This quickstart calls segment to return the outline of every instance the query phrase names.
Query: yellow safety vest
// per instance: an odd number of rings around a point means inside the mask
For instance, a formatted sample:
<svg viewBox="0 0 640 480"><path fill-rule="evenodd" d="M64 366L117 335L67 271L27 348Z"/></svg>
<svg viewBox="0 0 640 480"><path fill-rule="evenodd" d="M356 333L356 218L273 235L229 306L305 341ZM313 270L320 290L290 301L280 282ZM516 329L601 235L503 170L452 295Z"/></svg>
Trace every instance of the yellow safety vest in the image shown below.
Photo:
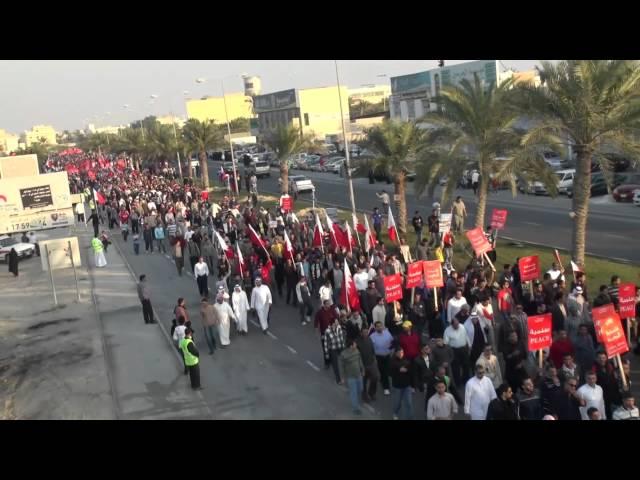
<svg viewBox="0 0 640 480"><path fill-rule="evenodd" d="M95 237L91 240L91 244L95 253L99 253L103 251L103 244L101 240Z"/></svg>
<svg viewBox="0 0 640 480"><path fill-rule="evenodd" d="M193 342L191 338L183 338L180 342L179 346L183 353L185 361L186 366L196 366L199 362L199 358L190 353L188 349L188 345Z"/></svg>

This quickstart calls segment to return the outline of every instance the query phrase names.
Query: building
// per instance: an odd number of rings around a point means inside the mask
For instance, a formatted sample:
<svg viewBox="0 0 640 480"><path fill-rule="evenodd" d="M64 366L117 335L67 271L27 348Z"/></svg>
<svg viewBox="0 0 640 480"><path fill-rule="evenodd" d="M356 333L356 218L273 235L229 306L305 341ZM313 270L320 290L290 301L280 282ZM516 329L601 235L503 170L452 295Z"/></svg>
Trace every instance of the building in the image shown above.
<svg viewBox="0 0 640 480"><path fill-rule="evenodd" d="M225 111L225 103L223 97L204 97L203 99L197 100L187 100L186 105L187 117L190 119L194 118L201 121L212 120L217 124L226 124L227 118ZM250 118L253 116L252 107L252 98L242 93L231 93L225 95L227 112L229 121L239 118Z"/></svg>
<svg viewBox="0 0 640 480"><path fill-rule="evenodd" d="M438 68L416 73L391 78L390 114L391 118L405 121L418 119L425 114L437 110L434 99L439 93L441 88L447 86L457 86L464 78L472 82L476 73L481 81L486 86L497 84L514 75L519 75L519 81L527 81L533 79L535 75L528 76L511 70L502 72L499 60L479 60L442 68Z"/></svg>
<svg viewBox="0 0 640 480"><path fill-rule="evenodd" d="M349 122L349 94L347 88L342 85L339 98L338 86L303 89L292 89L254 97L254 110L258 117L259 134L263 135L281 126L293 124L301 129L302 133L311 135L317 139L324 141L329 137L342 135L342 124L340 97L342 102L342 112L348 128Z"/></svg>
<svg viewBox="0 0 640 480"><path fill-rule="evenodd" d="M175 124L179 127L181 127L187 122L184 118L172 115L166 115L164 116L156 117L156 119L160 124L165 125L170 125Z"/></svg>
<svg viewBox="0 0 640 480"><path fill-rule="evenodd" d="M12 152L16 152L19 148L19 143L20 139L18 135L12 134L0 128L0 154L9 154Z"/></svg>
<svg viewBox="0 0 640 480"><path fill-rule="evenodd" d="M93 129L93 133L98 133L115 135L119 134L120 130L126 128L123 126L106 126L102 127L94 127Z"/></svg>
<svg viewBox="0 0 640 480"><path fill-rule="evenodd" d="M361 117L368 117L374 114L382 114L389 109L389 98L391 94L391 89L389 85L369 85L349 90L349 99L350 119L354 120Z"/></svg>
<svg viewBox="0 0 640 480"><path fill-rule="evenodd" d="M57 145L56 134L55 130L52 126L46 125L36 125L32 127L32 129L24 132L25 138L25 142L27 147L34 143L44 143L50 145Z"/></svg>

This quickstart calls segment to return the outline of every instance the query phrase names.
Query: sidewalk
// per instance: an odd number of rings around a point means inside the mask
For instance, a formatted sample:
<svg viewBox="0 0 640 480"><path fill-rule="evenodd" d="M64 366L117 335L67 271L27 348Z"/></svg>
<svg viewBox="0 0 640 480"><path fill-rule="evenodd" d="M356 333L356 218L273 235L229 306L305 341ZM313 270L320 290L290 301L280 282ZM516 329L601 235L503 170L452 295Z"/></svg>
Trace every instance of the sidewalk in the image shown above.
<svg viewBox="0 0 640 480"><path fill-rule="evenodd" d="M124 419L211 419L211 414L201 395L191 390L188 378L184 375L177 354L170 345L158 324L144 325L141 306L137 294L136 283L115 245L111 245L106 255L108 266L97 270L94 266L93 254L89 256L90 270L94 285L94 294L100 321L103 325L107 356L108 368L111 374L119 416ZM88 246L91 234L84 234L81 238L81 245Z"/></svg>
<svg viewBox="0 0 640 480"><path fill-rule="evenodd" d="M201 395L191 390L177 354L170 345L159 325L145 325L136 291L136 283L117 250L112 245L107 254L108 267L96 270L90 245L91 230L78 227L77 232L61 229L44 232L41 238L57 238L78 235L82 261L78 271L81 300L77 302L73 269L55 270L54 275L59 305L54 307L48 273L42 271L39 257L20 261L20 276L16 279L7 270L5 263L0 268L0 333L0 419L210 419L212 415Z"/></svg>

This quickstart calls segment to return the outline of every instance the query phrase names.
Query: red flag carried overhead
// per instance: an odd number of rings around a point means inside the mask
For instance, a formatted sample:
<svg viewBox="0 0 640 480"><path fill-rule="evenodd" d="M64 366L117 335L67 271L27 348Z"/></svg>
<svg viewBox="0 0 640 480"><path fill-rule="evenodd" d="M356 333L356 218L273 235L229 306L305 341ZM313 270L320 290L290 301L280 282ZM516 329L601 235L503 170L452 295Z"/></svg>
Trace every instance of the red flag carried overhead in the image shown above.
<svg viewBox="0 0 640 480"><path fill-rule="evenodd" d="M324 234L321 223L320 223L318 215L316 213L312 244L313 247L323 247L323 240Z"/></svg>
<svg viewBox="0 0 640 480"><path fill-rule="evenodd" d="M571 264L572 272L575 273L579 272L584 273L584 271L572 260L571 259Z"/></svg>
<svg viewBox="0 0 640 480"><path fill-rule="evenodd" d="M229 246L227 244L220 234L216 231L214 231L219 244L221 249L225 252L226 257L229 259L233 259L234 257L233 249Z"/></svg>
<svg viewBox="0 0 640 480"><path fill-rule="evenodd" d="M251 225L249 223L248 228L248 235L252 244L257 248L262 249L266 248L265 247L263 242L259 236L255 231Z"/></svg>
<svg viewBox="0 0 640 480"><path fill-rule="evenodd" d="M347 241L349 250L352 252L352 247L357 245L356 241L351 232L351 229L348 223L349 222L345 222L347 230L346 234L347 236Z"/></svg>
<svg viewBox="0 0 640 480"><path fill-rule="evenodd" d="M365 237L365 248L368 253L371 249L375 248L376 242L376 237L374 232L370 228L367 216L365 215L364 219L365 219L366 236Z"/></svg>
<svg viewBox="0 0 640 480"><path fill-rule="evenodd" d="M244 259L239 247L239 243L236 243L238 261L239 263L239 268L240 276L243 277L243 272L246 271L246 265L244 261Z"/></svg>
<svg viewBox="0 0 640 480"><path fill-rule="evenodd" d="M106 202L106 200L104 196L94 188L93 190L94 196L94 197L96 200L100 205L104 205Z"/></svg>
<svg viewBox="0 0 640 480"><path fill-rule="evenodd" d="M334 225L329 215L326 215L326 219L327 225L329 231L331 242L331 249L336 250L338 250L339 244L336 234L336 229L335 231Z"/></svg>
<svg viewBox="0 0 640 480"><path fill-rule="evenodd" d="M270 274L272 267L272 262L271 258L269 258L266 264L261 267L261 275L262 279L265 284L270 284Z"/></svg>
<svg viewBox="0 0 640 480"><path fill-rule="evenodd" d="M284 233L285 247L285 251L290 257L293 262L295 262L294 257L294 250L290 240L286 231L285 229Z"/></svg>
<svg viewBox="0 0 640 480"><path fill-rule="evenodd" d="M352 216L354 228L358 233L364 234L368 231L367 230L363 224L359 222L359 221L356 214L352 212ZM366 221L366 217L365 215L365 219Z"/></svg>
<svg viewBox="0 0 640 480"><path fill-rule="evenodd" d="M343 305L349 305L350 310L360 310L360 302L358 293L352 276L349 268L347 262L344 262L344 277L343 284L340 295L340 300Z"/></svg>
<svg viewBox="0 0 640 480"><path fill-rule="evenodd" d="M388 212L388 231L389 239L394 243L399 243L399 236L397 230L397 229L394 218L392 212L391 208L389 205Z"/></svg>

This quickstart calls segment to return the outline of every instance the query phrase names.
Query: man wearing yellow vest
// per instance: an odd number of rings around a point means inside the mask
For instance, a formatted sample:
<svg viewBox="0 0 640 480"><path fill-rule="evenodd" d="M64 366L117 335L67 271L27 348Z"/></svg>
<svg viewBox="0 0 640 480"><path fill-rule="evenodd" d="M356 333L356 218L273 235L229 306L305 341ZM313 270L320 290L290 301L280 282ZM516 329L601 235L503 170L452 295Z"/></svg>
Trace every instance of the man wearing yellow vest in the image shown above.
<svg viewBox="0 0 640 480"><path fill-rule="evenodd" d="M203 389L200 385L199 358L199 352L195 344L192 339L193 330L188 327L185 331L185 337L180 341L179 346L184 356L185 364L188 369L192 389L197 390Z"/></svg>

